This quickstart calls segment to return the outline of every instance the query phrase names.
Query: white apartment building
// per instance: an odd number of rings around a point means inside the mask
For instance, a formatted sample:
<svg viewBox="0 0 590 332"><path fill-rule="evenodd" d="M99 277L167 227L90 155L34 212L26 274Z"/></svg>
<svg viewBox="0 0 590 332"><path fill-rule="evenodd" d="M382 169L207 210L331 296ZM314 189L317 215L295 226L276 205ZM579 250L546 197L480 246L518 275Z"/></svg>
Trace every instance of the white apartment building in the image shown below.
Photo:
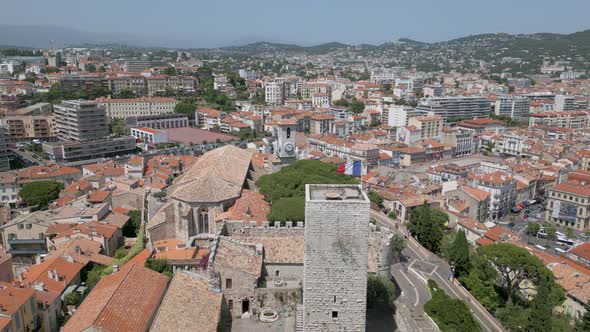
<svg viewBox="0 0 590 332"><path fill-rule="evenodd" d="M530 110L530 101L528 98L521 96L499 96L496 101L494 113L498 116L504 116L519 120L523 120L528 119Z"/></svg>
<svg viewBox="0 0 590 332"><path fill-rule="evenodd" d="M418 116L426 114L418 111L414 108L406 106L393 105L388 107L384 107L382 113L382 124L384 124L395 127L400 127L405 126L409 124L409 119Z"/></svg>
<svg viewBox="0 0 590 332"><path fill-rule="evenodd" d="M239 69L239 71L238 73L240 77L245 79L246 80L255 80L257 79L257 75L256 71L252 70L244 69Z"/></svg>
<svg viewBox="0 0 590 332"><path fill-rule="evenodd" d="M512 134L504 134L501 138L497 143L496 151L505 156L521 156L524 144L526 137L520 135Z"/></svg>
<svg viewBox="0 0 590 332"><path fill-rule="evenodd" d="M284 101L284 91L283 84L278 82L270 81L272 82L266 82L265 87L265 102L270 105L282 105Z"/></svg>
<svg viewBox="0 0 590 332"><path fill-rule="evenodd" d="M509 213L511 208L515 206L516 202L516 195L517 191L516 182L510 175L500 171L478 175L473 181L473 185L477 188L490 193L490 202L488 215L490 219L497 220L508 213Z"/></svg>
<svg viewBox="0 0 590 332"><path fill-rule="evenodd" d="M330 96L329 94L321 93L317 93L312 96L312 106L315 108L329 108L330 106Z"/></svg>
<svg viewBox="0 0 590 332"><path fill-rule="evenodd" d="M427 112L431 115L439 115L446 121L450 120L462 119L485 118L489 116L490 112L490 101L487 97L477 96L455 96L453 97L432 97L421 100L416 110Z"/></svg>
<svg viewBox="0 0 590 332"><path fill-rule="evenodd" d="M159 144L166 143L168 142L168 136L166 132L155 129L143 127L138 127L136 128L131 128L131 135L137 139L141 140L141 142L145 144L145 149L149 146L153 147Z"/></svg>
<svg viewBox="0 0 590 332"><path fill-rule="evenodd" d="M529 120L529 127L539 126L552 127L575 129L584 129L590 127L590 111L572 111L570 112L544 112L532 114Z"/></svg>
<svg viewBox="0 0 590 332"><path fill-rule="evenodd" d="M445 129L442 134L442 142L454 148L454 157L460 157L470 155L476 152L478 147L479 142L477 136L474 135L473 132L454 128L455 129Z"/></svg>
<svg viewBox="0 0 590 332"><path fill-rule="evenodd" d="M0 75L4 75L11 74L14 72L15 68L15 64L11 62L6 62L8 63L0 63Z"/></svg>
<svg viewBox="0 0 590 332"><path fill-rule="evenodd" d="M175 98L161 97L152 97L150 98L113 99L107 98L96 99L96 102L101 106L105 108L109 118L121 118L126 119L130 117L150 116L174 113L174 109L178 102Z"/></svg>
<svg viewBox="0 0 590 332"><path fill-rule="evenodd" d="M567 112L574 111L576 108L575 101L575 97L570 95L556 95L555 98L555 105L554 110L558 112Z"/></svg>

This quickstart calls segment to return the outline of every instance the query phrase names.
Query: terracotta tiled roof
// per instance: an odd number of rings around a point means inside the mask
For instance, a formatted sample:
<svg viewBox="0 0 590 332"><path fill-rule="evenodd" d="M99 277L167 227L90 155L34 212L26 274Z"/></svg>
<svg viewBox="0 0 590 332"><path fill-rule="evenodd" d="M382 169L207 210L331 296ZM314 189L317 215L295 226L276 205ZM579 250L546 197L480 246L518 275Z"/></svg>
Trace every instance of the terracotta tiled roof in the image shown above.
<svg viewBox="0 0 590 332"><path fill-rule="evenodd" d="M171 198L187 202L218 202L237 197L239 196L251 162L252 152L229 145L210 151L204 155L184 174L175 183L169 190Z"/></svg>
<svg viewBox="0 0 590 332"><path fill-rule="evenodd" d="M181 331L191 331L196 329L203 332L216 332L220 317L222 298L222 293L208 290L208 281L197 275L186 271L180 271L175 273L162 302L150 331L156 332Z"/></svg>
<svg viewBox="0 0 590 332"><path fill-rule="evenodd" d="M585 196L590 196L590 184L583 181L570 180L566 182L555 185L549 190L553 190Z"/></svg>
<svg viewBox="0 0 590 332"><path fill-rule="evenodd" d="M267 215L270 210L270 204L264 200L264 197L259 193L244 189L243 189L240 198L236 201L234 205L225 212L216 217L219 221L224 219L231 220L245 221L247 222L254 221L260 223L267 220Z"/></svg>
<svg viewBox="0 0 590 332"><path fill-rule="evenodd" d="M48 166L34 166L23 169L17 172L20 179L39 179L50 178L72 174L81 173L80 169L72 167L53 164Z"/></svg>
<svg viewBox="0 0 590 332"><path fill-rule="evenodd" d="M88 196L88 201L92 203L103 203L109 197L111 193L110 191L102 190L96 190L98 191L91 192Z"/></svg>
<svg viewBox="0 0 590 332"><path fill-rule="evenodd" d="M214 258L212 258L214 267L217 266L239 270L254 276L259 277L262 272L262 255L257 255L255 246L251 244L239 242L225 237L220 237Z"/></svg>
<svg viewBox="0 0 590 332"><path fill-rule="evenodd" d="M575 247L570 250L569 253L573 255L578 256L587 260L590 261L590 243L586 242Z"/></svg>
<svg viewBox="0 0 590 332"><path fill-rule="evenodd" d="M467 186L462 187L463 192L464 191L472 197L479 201L483 201L490 197L490 193L488 192L480 189Z"/></svg>
<svg viewBox="0 0 590 332"><path fill-rule="evenodd" d="M516 242L518 239L518 235L504 228L499 226L495 226L484 233L484 236L494 242L505 242L503 241Z"/></svg>
<svg viewBox="0 0 590 332"><path fill-rule="evenodd" d="M34 290L27 288L23 288L15 287L7 283L0 282L0 314L5 315L14 315L21 307L27 303L34 294ZM27 306L27 310L29 310Z"/></svg>
<svg viewBox="0 0 590 332"><path fill-rule="evenodd" d="M67 286L78 274L84 266L83 264L69 261L62 257L56 257L54 258L48 258L40 264L32 265L26 272L22 274L22 284L30 287L36 283L43 283L43 287L44 291L36 291L36 297L39 302L51 302L64 291Z"/></svg>
<svg viewBox="0 0 590 332"><path fill-rule="evenodd" d="M285 237L243 237L238 235L231 237L243 242L257 244L262 244L264 249L264 262L267 264L303 264L304 252L304 239L302 234L299 235L295 234L293 236Z"/></svg>
<svg viewBox="0 0 590 332"><path fill-rule="evenodd" d="M166 276L139 265L135 264L130 267L102 278L99 282L62 329L63 332L80 331L87 329L93 329L106 332L113 331L143 332L148 330L151 321L164 295L168 281Z"/></svg>
<svg viewBox="0 0 590 332"><path fill-rule="evenodd" d="M60 257L64 258L71 257L76 262L85 265L91 262L106 266L112 263L113 259L114 258L100 254L102 247L100 243L84 238L76 238L59 244L56 250L51 251L46 258Z"/></svg>
<svg viewBox="0 0 590 332"><path fill-rule="evenodd" d="M86 223L78 224L56 235L56 238L59 238L79 233L87 235L94 235L93 233L100 236L110 239L114 235L117 230L117 226L95 221L91 221Z"/></svg>

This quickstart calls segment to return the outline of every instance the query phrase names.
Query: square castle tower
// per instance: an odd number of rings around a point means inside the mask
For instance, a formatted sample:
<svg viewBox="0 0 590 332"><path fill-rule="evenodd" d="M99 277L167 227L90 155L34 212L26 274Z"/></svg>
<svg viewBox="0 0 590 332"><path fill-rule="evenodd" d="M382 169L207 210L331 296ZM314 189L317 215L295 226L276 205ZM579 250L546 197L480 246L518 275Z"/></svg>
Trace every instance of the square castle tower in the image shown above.
<svg viewBox="0 0 590 332"><path fill-rule="evenodd" d="M331 185L309 184L306 187L305 216L305 250L304 259L303 324L305 332L326 331L366 331L366 302L368 247L370 201L359 185Z"/></svg>

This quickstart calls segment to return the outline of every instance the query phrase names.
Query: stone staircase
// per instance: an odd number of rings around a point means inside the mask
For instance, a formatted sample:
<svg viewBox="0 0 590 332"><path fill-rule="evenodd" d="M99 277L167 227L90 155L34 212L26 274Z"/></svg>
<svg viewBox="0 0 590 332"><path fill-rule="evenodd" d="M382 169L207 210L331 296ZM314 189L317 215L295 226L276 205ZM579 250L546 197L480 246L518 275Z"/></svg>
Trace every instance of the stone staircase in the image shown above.
<svg viewBox="0 0 590 332"><path fill-rule="evenodd" d="M303 306L301 305L297 305L296 311L295 322L295 332L302 332L304 331L303 326Z"/></svg>

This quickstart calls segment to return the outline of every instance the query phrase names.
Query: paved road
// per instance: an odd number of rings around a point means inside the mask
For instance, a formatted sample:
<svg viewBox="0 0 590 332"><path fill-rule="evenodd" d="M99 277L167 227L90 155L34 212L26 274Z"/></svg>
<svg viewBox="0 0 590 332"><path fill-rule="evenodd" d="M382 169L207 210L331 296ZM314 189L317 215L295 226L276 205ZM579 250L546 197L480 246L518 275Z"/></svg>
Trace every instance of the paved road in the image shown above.
<svg viewBox="0 0 590 332"><path fill-rule="evenodd" d="M498 321L490 314L473 298L468 293L464 293L459 286L448 280L450 273L450 267L446 262L419 245L413 238L409 237L407 247L403 252L406 262L394 265L392 269L401 268L401 271L392 271L392 274L402 290L407 297L403 302L407 307L414 301L416 313L422 312L423 305L427 302L430 297L429 291L426 287L426 283L428 279L433 279L449 296L463 300L470 308L476 319L480 324L483 330L493 332L504 330ZM376 211L371 211L371 216L382 225L391 229L401 234L404 230L401 225L397 230L394 222L386 216ZM435 331L431 323L431 328L419 326L424 322L420 321L417 325L416 331ZM407 267L407 273L403 269Z"/></svg>
<svg viewBox="0 0 590 332"><path fill-rule="evenodd" d="M21 151L17 149L11 149L13 148L9 149L12 153L19 156L27 162L28 162L34 165L42 165L43 163L43 159L42 159L37 155L31 152L27 151Z"/></svg>

